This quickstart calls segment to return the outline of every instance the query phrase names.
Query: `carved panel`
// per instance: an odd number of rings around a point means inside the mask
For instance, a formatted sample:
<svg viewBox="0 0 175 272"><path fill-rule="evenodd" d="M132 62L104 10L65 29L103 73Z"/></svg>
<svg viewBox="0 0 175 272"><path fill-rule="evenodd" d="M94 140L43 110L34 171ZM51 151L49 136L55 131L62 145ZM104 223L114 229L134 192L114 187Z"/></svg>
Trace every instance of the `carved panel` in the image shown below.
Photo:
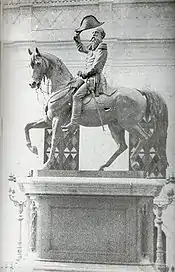
<svg viewBox="0 0 175 272"><path fill-rule="evenodd" d="M132 263L136 261L137 235L137 218L135 205L137 203L131 198L119 197L83 196L69 196L57 197L43 200L45 203L42 225L42 230L39 243L39 247L42 248L39 257L61 261L69 261L99 263L115 263L127 261ZM43 235L46 239L42 239Z"/></svg>
<svg viewBox="0 0 175 272"><path fill-rule="evenodd" d="M172 2L152 3L139 3L137 2L130 4L126 1L123 1L119 3L104 1L93 0L85 1L79 1L77 0L71 1L51 0L53 1L43 0L26 1L9 1L9 5L5 5L4 17L6 22L8 19L8 24L5 23L5 27L8 28L15 25L24 14L24 8L28 8L30 14L24 16L27 18L25 24L26 31L23 30L23 24L17 24L13 32L16 31L20 38L21 37L19 29L22 29L23 36L31 34L31 30L37 33L32 33L33 37L30 39L43 40L58 40L62 39L65 40L69 39L73 31L78 27L81 20L85 15L90 14L95 15L100 20L105 21L104 27L107 34L107 38L134 39L148 39L152 38L163 39L175 38L174 32L175 22L174 16L175 8L175 4ZM54 33L49 33L52 28ZM18 37L13 40L19 40ZM24 17L21 22L25 21Z"/></svg>
<svg viewBox="0 0 175 272"><path fill-rule="evenodd" d="M163 3L159 5L155 3L149 3L145 6L143 3L130 5L124 4L126 5L116 5L118 4L113 5L113 10L112 14L113 18L112 28L117 27L118 31L118 35L124 38L135 37L135 38L142 37L146 38L157 37L165 38L170 37L175 37L174 34L175 19L174 16L175 7L174 3Z"/></svg>
<svg viewBox="0 0 175 272"><path fill-rule="evenodd" d="M140 166L140 170L142 171L151 178L165 178L166 176L166 171L164 165L162 165L159 157L156 150L155 142L151 141L148 142L150 143L145 144L143 148L140 151L139 155L138 155L136 160L139 164ZM138 137L134 135L134 136L130 134L129 139L129 157L130 158L138 143L139 139ZM144 129L148 132L152 132L154 127L153 122L150 118L147 122L145 118L144 118L141 124ZM133 170L131 166L131 161L129 158L129 169L131 171Z"/></svg>
<svg viewBox="0 0 175 272"><path fill-rule="evenodd" d="M60 253L66 251L73 255L75 252L79 252L83 251L94 253L100 250L99 254L105 255L105 250L107 251L106 256L107 254L114 255L118 255L118 248L120 248L120 251L125 252L126 250L126 241L125 228L123 228L126 222L126 210L106 210L106 213L103 209L87 208L81 209L83 208L59 208L51 207L51 223L52 227L50 241L51 246L51 250L56 250L60 252ZM117 235L116 234L115 229L119 229ZM108 227L108 232L105 231ZM74 234L72 236L72 230Z"/></svg>
<svg viewBox="0 0 175 272"><path fill-rule="evenodd" d="M61 170L78 170L79 168L79 129L77 129L76 133L72 135L71 133L65 134L63 133L60 139L55 152L55 160L54 169ZM46 128L45 132L44 149L44 162L46 162L48 158L50 150L51 144L51 130Z"/></svg>
<svg viewBox="0 0 175 272"><path fill-rule="evenodd" d="M70 6L77 5L86 4L86 5L90 4L94 4L94 3L96 4L100 1L98 0L33 0L32 3L34 5L39 6L37 5L53 6L63 6L72 5Z"/></svg>
<svg viewBox="0 0 175 272"><path fill-rule="evenodd" d="M36 204L34 200L31 200L30 211L30 230L29 245L30 251L34 252L36 250L36 246L37 232L37 208Z"/></svg>
<svg viewBox="0 0 175 272"><path fill-rule="evenodd" d="M72 7L66 6L61 7L57 6L59 7L50 7L49 9L46 7L36 7L36 8L32 10L32 30L46 30L50 29L54 30L60 30L64 31L66 29L70 30L71 29L75 30L79 25L80 23L81 18L82 18L87 15L87 11L86 10L83 6L79 6L77 10L77 6L70 6ZM98 10L96 6L93 5L88 7L88 13L97 16L97 14Z"/></svg>
<svg viewBox="0 0 175 272"><path fill-rule="evenodd" d="M21 10L16 8L17 9L12 9L4 10L3 15L4 15L3 18L3 23L8 26L9 25L13 25L20 22Z"/></svg>
<svg viewBox="0 0 175 272"><path fill-rule="evenodd" d="M148 228L147 209L146 204L144 204L142 209L141 210L141 252L143 257L146 257L148 254L148 245L147 241L148 233Z"/></svg>

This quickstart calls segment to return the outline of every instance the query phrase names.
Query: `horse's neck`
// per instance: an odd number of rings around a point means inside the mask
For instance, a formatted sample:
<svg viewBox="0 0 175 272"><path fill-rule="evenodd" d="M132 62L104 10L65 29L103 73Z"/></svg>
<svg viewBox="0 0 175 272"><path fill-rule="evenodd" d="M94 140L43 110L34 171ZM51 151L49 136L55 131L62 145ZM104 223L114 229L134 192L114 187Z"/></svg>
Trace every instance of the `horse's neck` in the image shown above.
<svg viewBox="0 0 175 272"><path fill-rule="evenodd" d="M66 79L60 76L61 77L58 77L54 75L50 78L51 82L51 93L57 92L57 91L61 90L68 85L71 80L71 78L70 77L66 78Z"/></svg>
<svg viewBox="0 0 175 272"><path fill-rule="evenodd" d="M56 64L51 71L51 72L48 77L51 81L51 93L58 92L60 90L64 89L70 82L73 78L72 74L70 72L65 65L61 60L58 60L57 66Z"/></svg>

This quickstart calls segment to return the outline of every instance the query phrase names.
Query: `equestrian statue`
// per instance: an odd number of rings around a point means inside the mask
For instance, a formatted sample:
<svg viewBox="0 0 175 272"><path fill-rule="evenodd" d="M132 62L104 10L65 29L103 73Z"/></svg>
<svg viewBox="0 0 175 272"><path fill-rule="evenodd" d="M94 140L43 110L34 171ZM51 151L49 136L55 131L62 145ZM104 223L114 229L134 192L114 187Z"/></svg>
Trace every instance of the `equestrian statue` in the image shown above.
<svg viewBox="0 0 175 272"><path fill-rule="evenodd" d="M136 159L140 151L144 145L154 144L158 156L161 164L166 169L168 164L166 153L166 145L168 122L168 113L167 106L164 100L158 93L148 90L141 90L124 87L110 87L103 73L103 69L107 59L108 52L107 45L103 40L105 37L105 30L100 26L104 23L98 21L93 15L87 15L81 22L80 27L76 30L74 38L75 43L79 52L86 54L86 67L84 71L79 71L76 78L74 77L60 58L48 53L42 53L37 49L33 54L30 49L28 50L31 57L30 64L33 70L31 87L40 90L42 81L46 78L51 81L51 88L50 93L45 110L46 116L41 120L27 124L25 128L25 135L28 148L34 153L37 153L37 148L31 144L29 130L33 128L52 128L52 134L51 147L48 161L44 164L44 169L52 169L54 164L55 157L54 156L56 148L62 133L74 133L79 125L90 127L98 127L107 125L115 142L118 144L118 148L105 164L100 167L101 171L110 166L118 156L124 152L127 148L125 140L125 130L129 132L130 134L139 138L138 143L130 158L132 170L139 170L140 166ZM96 29L92 32L92 37L87 45L83 44L80 38L81 31L92 28ZM143 118L151 118L153 120L154 128L152 132L143 128L142 123Z"/></svg>

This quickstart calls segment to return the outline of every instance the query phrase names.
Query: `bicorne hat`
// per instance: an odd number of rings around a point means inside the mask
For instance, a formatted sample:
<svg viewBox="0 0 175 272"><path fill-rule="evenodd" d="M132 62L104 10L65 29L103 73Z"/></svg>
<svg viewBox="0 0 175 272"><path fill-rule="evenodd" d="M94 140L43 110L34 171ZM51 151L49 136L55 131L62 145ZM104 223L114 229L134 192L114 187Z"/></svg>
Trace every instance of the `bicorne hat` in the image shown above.
<svg viewBox="0 0 175 272"><path fill-rule="evenodd" d="M76 32L80 32L79 33L85 30L101 26L101 25L105 23L103 22L99 22L96 18L96 17L92 15L87 15L89 16L85 16L82 20L80 24L80 27L76 29Z"/></svg>

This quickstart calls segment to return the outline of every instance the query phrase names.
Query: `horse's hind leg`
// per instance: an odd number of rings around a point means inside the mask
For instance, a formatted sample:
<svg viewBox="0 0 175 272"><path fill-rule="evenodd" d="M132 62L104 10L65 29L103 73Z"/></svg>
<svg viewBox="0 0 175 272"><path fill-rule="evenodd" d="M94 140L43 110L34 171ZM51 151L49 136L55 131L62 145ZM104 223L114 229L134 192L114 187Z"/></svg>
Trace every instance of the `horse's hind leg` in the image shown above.
<svg viewBox="0 0 175 272"><path fill-rule="evenodd" d="M127 146L125 140L125 131L117 122L112 122L109 124L108 125L110 131L113 138L118 145L119 146L117 150L104 165L101 166L99 170L104 170L104 168L109 167L115 160L115 159L127 149Z"/></svg>
<svg viewBox="0 0 175 272"><path fill-rule="evenodd" d="M139 137L139 141L133 153L130 158L131 162L131 166L133 170L139 170L140 168L140 166L138 162L136 161L137 157L138 156L140 151L146 143L150 138L153 135L148 134L141 126L142 125L138 124L136 126L131 129L128 129L128 131L132 134L138 135Z"/></svg>

